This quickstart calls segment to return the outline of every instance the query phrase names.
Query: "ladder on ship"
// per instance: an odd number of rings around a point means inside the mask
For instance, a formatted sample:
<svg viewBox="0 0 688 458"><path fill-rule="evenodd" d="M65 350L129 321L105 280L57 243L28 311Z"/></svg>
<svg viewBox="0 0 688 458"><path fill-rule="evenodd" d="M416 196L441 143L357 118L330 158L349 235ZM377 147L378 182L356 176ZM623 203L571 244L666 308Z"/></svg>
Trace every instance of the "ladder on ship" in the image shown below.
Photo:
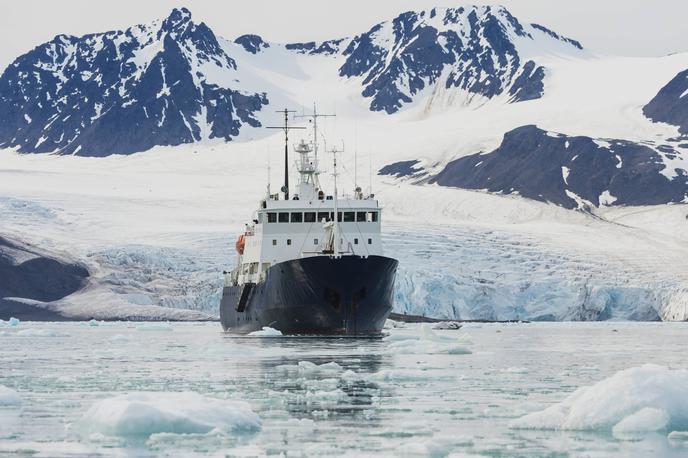
<svg viewBox="0 0 688 458"><path fill-rule="evenodd" d="M245 283L242 287L241 293L238 301L236 307L236 312L244 312L246 308L247 303L251 293L256 284L254 283Z"/></svg>

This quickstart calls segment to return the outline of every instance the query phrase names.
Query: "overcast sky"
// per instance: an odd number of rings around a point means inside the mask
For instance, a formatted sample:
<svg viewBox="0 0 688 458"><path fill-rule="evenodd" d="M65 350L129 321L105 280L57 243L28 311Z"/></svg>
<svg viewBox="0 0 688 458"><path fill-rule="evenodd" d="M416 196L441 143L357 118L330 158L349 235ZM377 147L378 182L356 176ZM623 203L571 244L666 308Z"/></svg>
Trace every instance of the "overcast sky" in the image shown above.
<svg viewBox="0 0 688 458"><path fill-rule="evenodd" d="M393 17L400 12L437 6L457 6L466 3L443 0L286 0L211 1L207 0L121 0L107 1L85 0L0 0L0 69L4 67L19 55L61 33L76 35L117 29L167 16L174 6L185 6L191 10L195 21L205 21L220 37L233 38L245 33L259 34L269 41L281 42L330 39L360 33L379 21ZM586 47L599 53L638 56L653 56L688 50L688 34L685 23L688 13L688 0L503 0L499 2L484 2L477 0L470 4L499 3L505 5L521 22L536 22L580 41Z"/></svg>

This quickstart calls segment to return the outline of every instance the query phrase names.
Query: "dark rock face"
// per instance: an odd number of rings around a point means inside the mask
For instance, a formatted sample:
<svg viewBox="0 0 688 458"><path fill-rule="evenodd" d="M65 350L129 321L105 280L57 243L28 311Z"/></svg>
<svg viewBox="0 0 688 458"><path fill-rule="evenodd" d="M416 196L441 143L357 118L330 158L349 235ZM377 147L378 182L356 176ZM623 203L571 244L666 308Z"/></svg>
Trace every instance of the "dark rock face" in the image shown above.
<svg viewBox="0 0 688 458"><path fill-rule="evenodd" d="M340 50L340 46L344 39L338 39L334 40L330 40L319 43L313 42L297 43L285 44L286 49L303 54L315 55L319 54L324 55L330 55L338 53Z"/></svg>
<svg viewBox="0 0 688 458"><path fill-rule="evenodd" d="M242 125L260 126L254 115L268 102L265 94L247 94L235 89L220 86L205 76L204 65L230 75L236 68L236 62L223 51L212 31L204 23L194 24L189 11L176 9L164 20L119 31L77 37L61 35L18 58L5 70L0 79L0 147L18 147L21 152L73 154L89 156L104 156L112 154L127 154L146 150L157 145L175 145L192 142L205 138L222 138L229 140L238 134Z"/></svg>
<svg viewBox="0 0 688 458"><path fill-rule="evenodd" d="M239 37L234 40L234 42L240 45L248 52L255 54L259 52L263 49L271 47L268 43L264 42L260 36L251 34L247 34Z"/></svg>
<svg viewBox="0 0 688 458"><path fill-rule="evenodd" d="M2 299L9 297L16 297L46 302L58 300L81 289L85 285L90 273L83 267L77 264L68 263L37 253L26 247L19 246L10 241L0 237L0 306L9 306L9 301ZM31 258L22 262L15 260L15 253L28 254ZM5 317L0 316L3 320L10 317Z"/></svg>
<svg viewBox="0 0 688 458"><path fill-rule="evenodd" d="M367 32L353 38L343 52L346 60L340 69L340 76L362 78L363 96L371 99L370 110L393 113L412 101L414 96L428 86L440 83L447 89L458 88L490 99L509 90L512 102L538 98L543 94L545 70L530 60L523 66L512 37L534 38L504 7L480 7L464 7L405 13L391 21L376 25ZM558 40L576 49L581 49L580 43L562 37L538 25L537 30L545 31L548 39Z"/></svg>
<svg viewBox="0 0 688 458"><path fill-rule="evenodd" d="M539 30L556 39L566 42L579 49L582 50L583 48L580 42L566 37L561 36L557 34L551 30L539 24L531 23L531 26L538 30Z"/></svg>
<svg viewBox="0 0 688 458"><path fill-rule="evenodd" d="M460 158L449 163L444 170L430 180L441 185L509 194L515 193L531 199L553 203L568 208L583 208L587 206L612 205L649 205L682 202L688 197L688 173L683 169L667 170L662 158L671 159L676 154L671 147L665 146L654 149L644 145L622 140L595 141L591 138L582 136L573 137L549 133L532 125L518 128L506 133L500 147L488 154L476 154Z"/></svg>
<svg viewBox="0 0 688 458"><path fill-rule="evenodd" d="M663 87L653 99L643 108L643 112L647 117L656 122L665 122L679 127L679 131L684 135L688 134L688 70L684 70L675 76L667 85Z"/></svg>
<svg viewBox="0 0 688 458"><path fill-rule="evenodd" d="M532 60L527 62L523 67L520 74L516 78L513 84L509 90L509 94L512 101L522 101L538 99L544 94L544 85L545 69L541 66L537 66Z"/></svg>
<svg viewBox="0 0 688 458"><path fill-rule="evenodd" d="M404 177L411 176L420 172L413 167L420 162L417 160L410 160L408 161L403 161L397 162L387 165L383 167L378 171L378 175L388 175L396 177Z"/></svg>

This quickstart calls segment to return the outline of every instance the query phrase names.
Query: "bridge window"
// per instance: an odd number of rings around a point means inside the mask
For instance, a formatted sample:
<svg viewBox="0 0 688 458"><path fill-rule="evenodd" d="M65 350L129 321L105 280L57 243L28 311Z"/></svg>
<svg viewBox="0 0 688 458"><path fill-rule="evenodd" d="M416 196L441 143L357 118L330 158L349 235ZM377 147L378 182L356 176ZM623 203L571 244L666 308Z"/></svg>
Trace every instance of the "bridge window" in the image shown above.
<svg viewBox="0 0 688 458"><path fill-rule="evenodd" d="M294 223L301 223L303 220L303 214L300 212L292 212L291 215L291 222Z"/></svg>
<svg viewBox="0 0 688 458"><path fill-rule="evenodd" d="M304 222L308 223L312 223L316 221L316 213L314 212L305 212L304 215Z"/></svg>
<svg viewBox="0 0 688 458"><path fill-rule="evenodd" d="M355 220L355 212L344 212L344 222L354 222Z"/></svg>
<svg viewBox="0 0 688 458"><path fill-rule="evenodd" d="M277 240L275 239L272 240L272 245L275 246L277 245Z"/></svg>
<svg viewBox="0 0 688 458"><path fill-rule="evenodd" d="M357 245L358 243L358 238L354 238L354 244Z"/></svg>
<svg viewBox="0 0 688 458"><path fill-rule="evenodd" d="M371 245L372 243L372 239L370 238L368 238L368 244Z"/></svg>
<svg viewBox="0 0 688 458"><path fill-rule="evenodd" d="M338 212L337 216L337 220L338 222L342 222L342 212Z"/></svg>
<svg viewBox="0 0 688 458"><path fill-rule="evenodd" d="M374 212L368 212L367 214L368 222L377 222L378 220L378 212L376 211L372 211Z"/></svg>
<svg viewBox="0 0 688 458"><path fill-rule="evenodd" d="M274 212L269 212L267 213L268 223L276 223L277 221L277 214Z"/></svg>
<svg viewBox="0 0 688 458"><path fill-rule="evenodd" d="M356 221L359 222L366 222L366 212L357 212L356 215Z"/></svg>
<svg viewBox="0 0 688 458"><path fill-rule="evenodd" d="M278 215L279 224L280 223L288 223L289 221L289 213L285 213L281 212Z"/></svg>
<svg viewBox="0 0 688 458"><path fill-rule="evenodd" d="M319 222L322 222L323 220L328 221L330 221L330 213L328 212L318 212L317 214L317 218Z"/></svg>
<svg viewBox="0 0 688 458"><path fill-rule="evenodd" d="M316 237L314 240L314 245L318 245L318 240Z"/></svg>
<svg viewBox="0 0 688 458"><path fill-rule="evenodd" d="M291 239L287 239L287 245L291 245Z"/></svg>

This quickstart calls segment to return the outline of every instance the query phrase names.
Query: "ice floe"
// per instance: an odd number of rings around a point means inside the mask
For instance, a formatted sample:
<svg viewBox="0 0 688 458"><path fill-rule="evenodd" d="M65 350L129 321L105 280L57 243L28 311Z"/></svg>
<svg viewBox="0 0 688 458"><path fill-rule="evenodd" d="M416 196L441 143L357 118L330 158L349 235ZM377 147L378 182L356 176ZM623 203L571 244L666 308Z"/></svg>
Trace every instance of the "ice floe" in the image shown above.
<svg viewBox="0 0 688 458"><path fill-rule="evenodd" d="M21 399L18 393L14 390L5 386L0 385L0 406L17 406L21 404Z"/></svg>
<svg viewBox="0 0 688 458"><path fill-rule="evenodd" d="M70 334L66 333L52 329L32 328L28 328L17 332L15 335L25 337L68 337Z"/></svg>
<svg viewBox="0 0 688 458"><path fill-rule="evenodd" d="M20 322L21 321L14 317L10 317L9 321L5 321L0 319L0 327L7 326L14 327L18 326Z"/></svg>
<svg viewBox="0 0 688 458"><path fill-rule="evenodd" d="M669 433L667 437L671 442L684 443L684 442L688 444L688 431L671 431L673 432Z"/></svg>
<svg viewBox="0 0 688 458"><path fill-rule="evenodd" d="M137 327L138 330L143 331L172 331L173 329L169 322L149 322L141 325Z"/></svg>
<svg viewBox="0 0 688 458"><path fill-rule="evenodd" d="M207 433L216 429L225 432L255 431L261 427L260 419L247 403L207 397L193 392L135 392L116 396L96 402L83 416L80 424L87 433L99 433L112 436L149 436L156 433L197 434Z"/></svg>
<svg viewBox="0 0 688 458"><path fill-rule="evenodd" d="M462 324L458 322L454 321L442 321L444 322L439 322L434 324L431 329L440 330L459 330L462 326Z"/></svg>
<svg viewBox="0 0 688 458"><path fill-rule="evenodd" d="M388 351L392 353L423 354L435 354L439 353L450 354L470 354L471 350L465 346L465 341L459 340L456 335L443 335L435 333L428 324L422 324L417 328L408 328L403 331L389 335L383 339L387 342Z"/></svg>
<svg viewBox="0 0 688 458"><path fill-rule="evenodd" d="M330 374L338 373L343 371L343 369L337 362L330 362L319 365L309 361L300 361L296 364L286 365L280 365L275 367L276 370L289 373L291 375L299 375Z"/></svg>
<svg viewBox="0 0 688 458"><path fill-rule="evenodd" d="M616 434L635 433L643 431L671 430L684 430L688 428L688 369L672 369L662 366L647 364L642 366L623 370L593 385L580 388L560 402L541 411L529 414L511 422L509 427L517 429L592 430L601 430L612 431Z"/></svg>
<svg viewBox="0 0 688 458"><path fill-rule="evenodd" d="M282 332L278 330L265 326L261 328L263 329L262 330L256 331L254 331L248 334L249 336L270 337L282 336Z"/></svg>

